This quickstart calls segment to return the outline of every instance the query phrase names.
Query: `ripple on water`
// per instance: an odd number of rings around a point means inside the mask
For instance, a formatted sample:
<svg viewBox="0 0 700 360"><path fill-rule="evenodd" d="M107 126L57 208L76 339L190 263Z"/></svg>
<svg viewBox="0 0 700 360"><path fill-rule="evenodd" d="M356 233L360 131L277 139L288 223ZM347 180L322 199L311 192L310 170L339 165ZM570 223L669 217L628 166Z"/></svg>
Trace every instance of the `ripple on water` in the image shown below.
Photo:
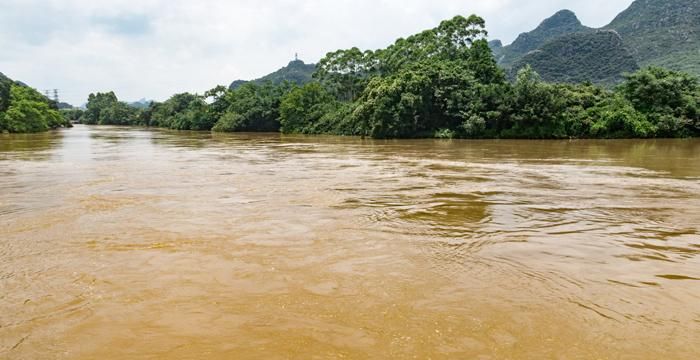
<svg viewBox="0 0 700 360"><path fill-rule="evenodd" d="M214 358L335 357L507 358L698 358L700 339L700 239L700 173L691 166L700 142L662 142L372 141L349 138L312 138L257 134L216 134L79 126L47 142L18 139L0 142L0 358L128 358L132 357L195 358L205 353Z"/></svg>

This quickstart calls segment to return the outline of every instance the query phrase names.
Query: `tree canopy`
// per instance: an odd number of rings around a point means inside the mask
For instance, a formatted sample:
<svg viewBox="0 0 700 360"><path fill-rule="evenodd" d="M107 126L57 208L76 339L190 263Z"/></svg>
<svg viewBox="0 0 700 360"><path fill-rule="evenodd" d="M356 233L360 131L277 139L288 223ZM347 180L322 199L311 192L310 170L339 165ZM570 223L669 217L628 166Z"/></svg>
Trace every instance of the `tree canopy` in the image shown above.
<svg viewBox="0 0 700 360"><path fill-rule="evenodd" d="M13 81L0 73L0 132L20 133L35 132L40 132L61 127L71 127L70 122L64 119L57 110L54 103L35 90L29 87Z"/></svg>

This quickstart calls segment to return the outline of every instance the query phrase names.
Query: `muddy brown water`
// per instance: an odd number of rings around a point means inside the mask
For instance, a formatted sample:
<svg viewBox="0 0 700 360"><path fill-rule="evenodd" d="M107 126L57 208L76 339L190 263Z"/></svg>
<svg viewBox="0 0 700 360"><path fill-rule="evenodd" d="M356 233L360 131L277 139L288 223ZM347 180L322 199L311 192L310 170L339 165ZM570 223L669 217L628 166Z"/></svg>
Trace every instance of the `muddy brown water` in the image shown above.
<svg viewBox="0 0 700 360"><path fill-rule="evenodd" d="M534 141L447 141L425 140L372 141L355 138L282 136L277 134L223 135L128 128L78 126L72 129L37 135L0 135L0 359L118 359L131 358L208 359L367 358L552 359L700 359L700 140Z"/></svg>

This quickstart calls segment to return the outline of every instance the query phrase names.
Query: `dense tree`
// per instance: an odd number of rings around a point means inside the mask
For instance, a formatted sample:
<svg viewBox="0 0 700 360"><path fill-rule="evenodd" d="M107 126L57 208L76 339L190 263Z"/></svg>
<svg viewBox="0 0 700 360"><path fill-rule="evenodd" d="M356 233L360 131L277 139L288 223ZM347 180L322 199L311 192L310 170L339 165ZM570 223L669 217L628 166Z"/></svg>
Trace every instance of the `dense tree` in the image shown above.
<svg viewBox="0 0 700 360"><path fill-rule="evenodd" d="M72 108L68 109L61 109L60 112L63 116L66 121L71 122L79 122L84 113L84 110L76 108Z"/></svg>
<svg viewBox="0 0 700 360"><path fill-rule="evenodd" d="M646 116L658 128L659 136L673 136L680 133L687 135L698 134L700 130L700 87L697 79L689 75L656 67L651 67L627 76L627 81L620 86L620 91L625 98L630 101L634 108Z"/></svg>
<svg viewBox="0 0 700 360"><path fill-rule="evenodd" d="M291 83L285 82L278 85L268 82L262 85L258 85L254 83L247 83L232 91L222 92L222 88L215 88L213 94L210 90L210 95L214 95L214 100L211 106L218 117L219 122L214 127L214 131L240 131L267 132L280 130L280 104L283 96L297 86Z"/></svg>
<svg viewBox="0 0 700 360"><path fill-rule="evenodd" d="M371 76L377 74L379 62L378 56L373 51L367 51L363 52L355 47L348 50L340 50L329 53L318 63L317 69L313 76L322 83L335 95L338 100L349 102L353 101L357 98L364 88Z"/></svg>
<svg viewBox="0 0 700 360"><path fill-rule="evenodd" d="M89 95L85 111L81 119L81 123L94 125L95 124L99 124L101 119L101 113L103 110L115 105L118 101L117 97L112 91L107 93L98 93Z"/></svg>
<svg viewBox="0 0 700 360"><path fill-rule="evenodd" d="M34 89L22 85L12 84L10 90L9 105L4 113L0 111L0 132L6 131L19 133L34 132L40 132L64 126L69 127L70 123L63 118L58 111L50 108L48 100Z"/></svg>
<svg viewBox="0 0 700 360"><path fill-rule="evenodd" d="M210 130L214 125L217 119L209 110L209 108L203 97L198 95L187 93L181 93L173 96L163 103L152 103L148 110L150 116L147 120L148 126L153 126L164 127L179 130Z"/></svg>
<svg viewBox="0 0 700 360"><path fill-rule="evenodd" d="M284 98L280 106L280 115L281 131L287 133L316 133L315 129L321 119L332 107L335 101L334 97L323 87L318 83L310 83L293 90Z"/></svg>

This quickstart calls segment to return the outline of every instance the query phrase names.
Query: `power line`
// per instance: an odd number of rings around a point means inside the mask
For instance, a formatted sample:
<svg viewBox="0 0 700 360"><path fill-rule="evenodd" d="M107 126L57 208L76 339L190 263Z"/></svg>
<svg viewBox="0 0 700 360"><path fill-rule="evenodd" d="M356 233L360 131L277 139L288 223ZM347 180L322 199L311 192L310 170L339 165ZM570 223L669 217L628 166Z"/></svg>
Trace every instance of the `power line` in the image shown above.
<svg viewBox="0 0 700 360"><path fill-rule="evenodd" d="M45 97L49 100L53 100L54 101L58 104L60 102L59 89L48 89L44 90L44 92Z"/></svg>

